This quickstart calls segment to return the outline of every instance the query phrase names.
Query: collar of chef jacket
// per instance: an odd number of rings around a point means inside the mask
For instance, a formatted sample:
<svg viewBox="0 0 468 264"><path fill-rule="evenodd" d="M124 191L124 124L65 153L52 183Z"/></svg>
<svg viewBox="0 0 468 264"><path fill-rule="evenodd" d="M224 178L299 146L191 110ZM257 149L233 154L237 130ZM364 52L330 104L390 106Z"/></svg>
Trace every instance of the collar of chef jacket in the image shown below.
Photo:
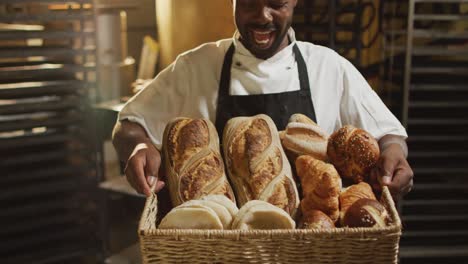
<svg viewBox="0 0 468 264"><path fill-rule="evenodd" d="M230 95L243 95L262 94L279 93L299 90L299 82L297 65L293 51L293 47L296 43L294 29L288 30L288 36L291 42L290 44L272 57L265 60L257 58L239 41L240 34L237 30L233 37L233 42L236 50L233 59L231 71Z"/></svg>

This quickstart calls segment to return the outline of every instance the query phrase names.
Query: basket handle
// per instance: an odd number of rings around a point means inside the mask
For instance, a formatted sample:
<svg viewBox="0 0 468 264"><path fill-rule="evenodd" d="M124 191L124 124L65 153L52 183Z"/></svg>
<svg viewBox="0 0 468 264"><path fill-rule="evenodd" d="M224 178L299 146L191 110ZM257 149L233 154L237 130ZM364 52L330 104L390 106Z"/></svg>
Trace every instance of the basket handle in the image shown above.
<svg viewBox="0 0 468 264"><path fill-rule="evenodd" d="M151 196L147 197L142 215L140 219L138 231L140 235L147 235L147 232L152 230L156 230L157 210L158 199L156 193L155 194L153 189L152 192Z"/></svg>
<svg viewBox="0 0 468 264"><path fill-rule="evenodd" d="M393 222L392 225L395 225L401 228L401 222L398 211L396 210L395 203L392 197L389 189L388 186L383 186L382 190L382 194L380 199L382 203L382 204L387 205L386 208Z"/></svg>

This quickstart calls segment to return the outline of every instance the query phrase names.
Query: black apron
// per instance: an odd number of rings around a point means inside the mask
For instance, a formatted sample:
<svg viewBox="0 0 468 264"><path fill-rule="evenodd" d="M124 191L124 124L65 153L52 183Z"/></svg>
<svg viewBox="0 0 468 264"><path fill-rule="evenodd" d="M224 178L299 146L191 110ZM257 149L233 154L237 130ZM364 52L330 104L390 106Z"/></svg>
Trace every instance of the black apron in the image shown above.
<svg viewBox="0 0 468 264"><path fill-rule="evenodd" d="M290 116L296 113L304 114L316 122L316 118L313 103L311 99L310 87L307 68L305 61L299 49L296 44L292 47L297 61L300 84L300 90L273 94L243 95L232 96L229 94L231 77L231 68L235 47L232 43L225 56L219 86L216 120L216 128L220 136L222 136L224 127L227 121L233 117L244 116L253 116L259 114L265 114L271 117L279 130L285 129Z"/></svg>

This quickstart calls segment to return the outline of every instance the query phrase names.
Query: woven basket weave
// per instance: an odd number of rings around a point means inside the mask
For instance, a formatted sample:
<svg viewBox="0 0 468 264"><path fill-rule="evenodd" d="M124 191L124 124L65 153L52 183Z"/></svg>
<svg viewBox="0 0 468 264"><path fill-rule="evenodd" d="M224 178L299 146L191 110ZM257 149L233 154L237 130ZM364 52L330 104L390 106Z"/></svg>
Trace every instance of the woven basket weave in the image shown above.
<svg viewBox="0 0 468 264"><path fill-rule="evenodd" d="M252 231L230 230L162 230L156 228L157 196L153 195L147 199L139 226L139 233L142 256L144 263L331 263L349 263L397 263L399 244L401 233L401 222L387 187L384 188L380 202L387 208L392 221L391 225L384 228L339 228L328 230L260 230Z"/></svg>

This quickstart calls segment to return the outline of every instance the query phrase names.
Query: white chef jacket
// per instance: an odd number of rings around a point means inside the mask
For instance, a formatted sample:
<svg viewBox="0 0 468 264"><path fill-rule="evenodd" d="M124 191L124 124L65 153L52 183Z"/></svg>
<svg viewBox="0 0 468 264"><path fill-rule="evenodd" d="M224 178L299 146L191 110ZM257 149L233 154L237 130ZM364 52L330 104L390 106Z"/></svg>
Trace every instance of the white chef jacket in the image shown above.
<svg viewBox="0 0 468 264"><path fill-rule="evenodd" d="M300 90L297 66L292 45L297 44L307 65L312 99L316 115L318 125L330 134L345 125L350 124L368 131L377 139L389 134L398 135L406 138L407 134L402 125L384 104L357 69L347 60L329 48L306 42L296 41L294 32L291 28L288 33L291 44L267 60L257 58L249 52L239 40L239 32L235 33L233 38L205 44L179 55L173 63L157 75L151 83L129 100L119 114L119 120L127 120L138 123L145 129L153 143L160 149L164 130L167 123L175 117L206 118L215 123L220 76L225 54L230 45L234 42L235 50L231 72L230 95L245 95L277 93Z"/></svg>

